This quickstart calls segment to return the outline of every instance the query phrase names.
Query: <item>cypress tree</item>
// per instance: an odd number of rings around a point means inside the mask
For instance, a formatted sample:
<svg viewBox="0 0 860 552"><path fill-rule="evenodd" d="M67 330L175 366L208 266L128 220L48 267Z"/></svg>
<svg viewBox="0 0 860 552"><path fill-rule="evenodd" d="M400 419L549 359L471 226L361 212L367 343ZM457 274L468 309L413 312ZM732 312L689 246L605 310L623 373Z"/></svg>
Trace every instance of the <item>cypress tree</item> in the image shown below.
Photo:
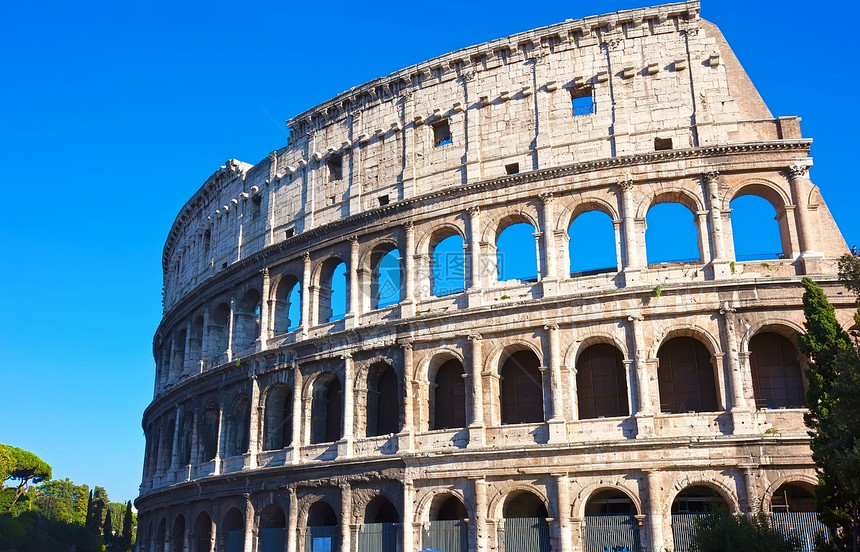
<svg viewBox="0 0 860 552"><path fill-rule="evenodd" d="M112 517L110 509L107 509L105 520L103 526L102 534L103 542L108 550L112 549L113 531L113 526Z"/></svg>
<svg viewBox="0 0 860 552"><path fill-rule="evenodd" d="M834 550L858 552L858 539L860 532L860 438L860 356L850 336L837 321L834 309L819 286L809 278L803 278L802 283L805 289L803 297L806 333L798 338L801 352L809 358L807 402L809 411L803 418L810 431L813 458L817 465L819 481L816 490L820 519L830 530L832 540L831 544L817 543L817 550Z"/></svg>
<svg viewBox="0 0 860 552"><path fill-rule="evenodd" d="M132 549L132 527L133 523L132 504L130 500L127 503L122 526L122 535L120 541L120 547L119 545L120 552L130 552Z"/></svg>

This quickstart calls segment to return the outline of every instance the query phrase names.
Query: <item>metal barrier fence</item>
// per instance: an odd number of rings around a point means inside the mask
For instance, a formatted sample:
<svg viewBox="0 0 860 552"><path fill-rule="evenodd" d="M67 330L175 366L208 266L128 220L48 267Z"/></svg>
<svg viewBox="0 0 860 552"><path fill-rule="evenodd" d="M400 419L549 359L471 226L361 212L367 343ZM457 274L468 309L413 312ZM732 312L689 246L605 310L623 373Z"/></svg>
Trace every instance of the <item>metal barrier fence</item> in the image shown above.
<svg viewBox="0 0 860 552"><path fill-rule="evenodd" d="M429 526L424 529L422 536L422 548L434 548L446 552L468 552L468 530L467 523L462 520L440 520L429 522Z"/></svg>
<svg viewBox="0 0 860 552"><path fill-rule="evenodd" d="M396 552L397 548L397 531L394 523L368 523L361 526L358 533L358 552Z"/></svg>
<svg viewBox="0 0 860 552"><path fill-rule="evenodd" d="M499 530L500 552L551 552L550 543L549 527L546 518L505 518L503 526Z"/></svg>
<svg viewBox="0 0 860 552"><path fill-rule="evenodd" d="M640 548L639 525L634 515L593 515L585 516L583 527L583 552L619 552L623 551L638 552Z"/></svg>
<svg viewBox="0 0 860 552"><path fill-rule="evenodd" d="M305 552L338 552L340 543L340 526L312 526L307 528Z"/></svg>
<svg viewBox="0 0 860 552"><path fill-rule="evenodd" d="M259 530L258 543L257 552L284 552L285 548L285 529L281 528L264 528Z"/></svg>
<svg viewBox="0 0 860 552"><path fill-rule="evenodd" d="M801 551L806 552L813 552L815 535L823 532L825 539L829 541L829 534L825 526L819 522L815 512L797 512L795 513L773 513L771 517L772 526L784 534L794 534L801 540ZM696 520L701 517L710 514L690 514L678 515L674 514L672 518L672 525L674 552L685 552L689 550Z"/></svg>
<svg viewBox="0 0 860 552"><path fill-rule="evenodd" d="M792 513L772 513L772 526L785 534L794 534L800 539L801 549L804 552L812 552L814 549L814 544L815 536L820 533L823 534L825 539L829 542L829 533L827 529L817 518L817 513L813 512L796 512Z"/></svg>

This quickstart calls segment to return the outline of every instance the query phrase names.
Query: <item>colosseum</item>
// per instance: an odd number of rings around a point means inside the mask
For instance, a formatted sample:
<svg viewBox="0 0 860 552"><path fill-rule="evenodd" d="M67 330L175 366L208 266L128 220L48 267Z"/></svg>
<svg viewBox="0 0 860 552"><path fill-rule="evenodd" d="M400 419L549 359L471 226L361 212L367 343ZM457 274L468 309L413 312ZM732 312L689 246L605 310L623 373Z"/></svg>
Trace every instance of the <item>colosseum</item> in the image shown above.
<svg viewBox="0 0 860 552"><path fill-rule="evenodd" d="M779 526L808 537L818 529L811 492L816 476L803 421L805 375L795 338L803 329L801 276L810 275L824 287L848 327L854 302L838 283L835 261L848 249L818 189L809 179L811 140L802 136L798 117L773 117L718 29L700 16L697 0L572 20L455 51L358 86L290 119L288 143L254 166L232 159L213 173L178 213L163 250L163 318L154 338L155 391L142 419L147 442L140 498L139 552L415 552L429 547L447 552L685 551L695 517L722 505L737 513L764 511ZM666 205L685 212L690 224L672 226L673 238L695 244L690 258L661 258L648 224L651 210ZM779 251L740 252L738 199L763 201L773 214L753 223L774 233ZM601 243L610 262L595 267L583 248ZM590 218L598 230L581 230Z"/></svg>

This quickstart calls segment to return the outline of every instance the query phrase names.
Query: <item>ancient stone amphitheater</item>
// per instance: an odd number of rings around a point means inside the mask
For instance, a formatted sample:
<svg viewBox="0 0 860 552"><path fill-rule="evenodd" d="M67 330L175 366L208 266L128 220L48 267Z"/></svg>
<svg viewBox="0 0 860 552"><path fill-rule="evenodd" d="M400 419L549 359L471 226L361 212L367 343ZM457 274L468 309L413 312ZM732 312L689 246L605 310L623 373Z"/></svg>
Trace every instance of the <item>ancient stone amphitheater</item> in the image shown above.
<svg viewBox="0 0 860 552"><path fill-rule="evenodd" d="M818 190L808 178L810 140L802 137L798 117L773 117L717 28L699 17L699 3L692 1L568 21L450 53L353 88L291 119L289 143L256 165L231 160L213 174L179 212L164 246L164 316L154 338L156 377L154 399L142 418L148 444L140 496L139 552L411 552L431 547L446 551L686 550L693 518L722 504L736 512L766 511L781 526L814 533L813 467L804 424L804 364L794 339L803 329L800 277L810 274L824 286L847 326L852 302L835 280L835 261L847 248ZM764 199L776 214L759 221L778 235L782 250L754 258L737 253L732 201L748 195ZM650 209L665 203L686 207L691 224L675 229L698 243L698 256L683 261L654 259L653 237L645 231ZM611 266L577 270L578 219L604 217ZM531 242L505 252L505 231L524 228ZM511 265L525 275L510 279Z"/></svg>

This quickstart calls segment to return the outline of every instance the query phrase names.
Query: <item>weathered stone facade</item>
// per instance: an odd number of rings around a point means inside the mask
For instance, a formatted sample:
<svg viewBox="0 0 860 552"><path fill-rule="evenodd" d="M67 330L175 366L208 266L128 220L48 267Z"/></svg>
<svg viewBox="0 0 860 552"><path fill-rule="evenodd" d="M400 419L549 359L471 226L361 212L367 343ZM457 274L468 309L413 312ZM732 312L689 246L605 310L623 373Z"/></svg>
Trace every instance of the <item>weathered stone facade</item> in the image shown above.
<svg viewBox="0 0 860 552"><path fill-rule="evenodd" d="M157 368L154 400L143 415L147 449L140 499L140 552L225 550L311 552L315 536L343 551L371 550L366 528L393 523L397 551L412 552L427 546L435 522L462 520L469 551L512 550L513 518L545 518L548 546L561 552L589 549L588 518L598 507L634 515L641 544L648 550L679 549L672 532L679 496L707 502L703 488L738 512L774 509L776 489L809 487L815 476L802 416L802 375L793 339L802 328L800 276L810 274L825 287L847 327L853 306L834 278L836 258L848 249L808 173L810 140L802 138L797 117L773 118L716 27L698 17L699 2L687 2L569 21L454 52L354 88L292 119L290 143L255 166L233 160L214 173L179 213L164 248L164 317L153 342ZM695 214L700 259L682 263L646 263L645 217L651 206L679 202ZM762 197L777 210L782 258L756 262L736 259L729 202L748 193ZM614 225L617 267L594 274L571 274L567 231L577 217L592 210L608 214ZM537 279L499 281L495 254L499 233L517 222L532 225L536 242ZM463 242L464 290L446 294L434 292L434 249L452 235ZM399 301L380 308L380 259L394 250L400 258ZM332 281L339 263L346 264L346 314L333 317Z"/></svg>

